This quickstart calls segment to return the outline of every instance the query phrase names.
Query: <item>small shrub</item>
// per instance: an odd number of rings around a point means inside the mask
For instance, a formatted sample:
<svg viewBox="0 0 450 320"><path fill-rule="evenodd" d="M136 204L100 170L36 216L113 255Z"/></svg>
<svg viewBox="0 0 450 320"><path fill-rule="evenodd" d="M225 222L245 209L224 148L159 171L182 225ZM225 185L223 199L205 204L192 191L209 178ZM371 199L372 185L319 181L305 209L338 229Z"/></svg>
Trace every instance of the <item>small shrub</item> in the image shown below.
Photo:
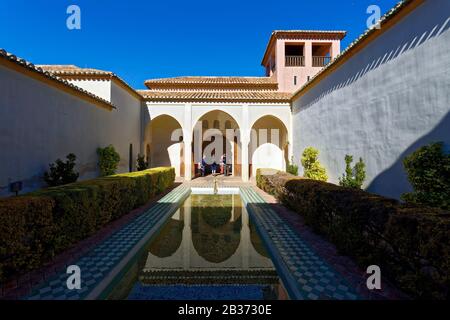
<svg viewBox="0 0 450 320"><path fill-rule="evenodd" d="M58 186L76 182L80 174L74 171L76 157L72 152L66 156L67 160L65 163L61 159L57 159L54 164L49 164L49 172L44 172L44 179L48 186Z"/></svg>
<svg viewBox="0 0 450 320"><path fill-rule="evenodd" d="M304 168L304 172L303 176L310 179L322 181L327 181L328 177L326 171L326 169L322 166L318 160L319 151L312 147L307 147L304 151L302 155L301 162Z"/></svg>
<svg viewBox="0 0 450 320"><path fill-rule="evenodd" d="M139 154L137 158L137 171L142 171L148 169L149 165L145 158L145 156Z"/></svg>
<svg viewBox="0 0 450 320"><path fill-rule="evenodd" d="M100 176L103 176L102 177L111 175L115 174L118 167L118 165L120 161L120 156L112 145L110 145L104 148L99 148L97 149L97 153L99 157L99 163L98 163L100 170Z"/></svg>
<svg viewBox="0 0 450 320"><path fill-rule="evenodd" d="M359 189L361 189L366 176L365 169L365 164L361 157L352 169L351 165L353 160L353 156L349 155L345 156L346 167L345 172L341 178L339 178L339 183L341 186Z"/></svg>
<svg viewBox="0 0 450 320"><path fill-rule="evenodd" d="M287 181L297 178L299 178L289 173L284 172L273 169L268 169L258 168L256 174L256 182L258 187L268 193L276 197L277 197L284 192L283 188Z"/></svg>
<svg viewBox="0 0 450 320"><path fill-rule="evenodd" d="M429 144L420 148L404 159L403 163L407 173L408 179L413 187L414 191L410 193L406 193L401 196L402 200L413 203L421 204L435 207L439 207L446 210L450 209L450 154L445 154L443 148L443 142Z"/></svg>
<svg viewBox="0 0 450 320"><path fill-rule="evenodd" d="M294 162L294 160L292 156L291 161L288 161L286 168L286 172L291 174L295 176L298 176L298 164L297 166Z"/></svg>

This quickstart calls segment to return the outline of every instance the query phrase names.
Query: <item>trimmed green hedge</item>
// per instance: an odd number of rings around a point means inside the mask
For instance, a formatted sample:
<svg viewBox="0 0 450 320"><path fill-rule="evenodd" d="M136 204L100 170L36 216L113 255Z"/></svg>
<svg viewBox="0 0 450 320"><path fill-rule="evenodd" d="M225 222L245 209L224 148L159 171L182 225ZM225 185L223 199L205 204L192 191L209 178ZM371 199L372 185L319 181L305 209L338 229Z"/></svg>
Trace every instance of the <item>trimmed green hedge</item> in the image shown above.
<svg viewBox="0 0 450 320"><path fill-rule="evenodd" d="M310 225L315 232L322 234L335 244L340 252L353 257L364 270L370 265L380 265L382 274L411 296L424 299L450 299L450 213L441 209L401 204L396 200L386 198L360 190L342 187L329 183L305 179L286 179L282 186L277 186L276 196L280 202L303 216L306 224ZM270 193L274 194L273 188L266 188L278 180L275 175L257 177L258 186Z"/></svg>
<svg viewBox="0 0 450 320"><path fill-rule="evenodd" d="M116 175L45 189L22 196L0 199L0 280L4 280L13 275L31 270L40 266L51 259L55 254L59 253L91 235L108 223L145 204L150 199L173 185L175 178L175 172L173 168L152 168L144 171Z"/></svg>
<svg viewBox="0 0 450 320"><path fill-rule="evenodd" d="M281 171L274 169L267 169L259 168L256 172L256 182L259 188L276 197L281 194L284 190L283 189L286 182L292 179L301 179L301 177L295 176L289 173Z"/></svg>

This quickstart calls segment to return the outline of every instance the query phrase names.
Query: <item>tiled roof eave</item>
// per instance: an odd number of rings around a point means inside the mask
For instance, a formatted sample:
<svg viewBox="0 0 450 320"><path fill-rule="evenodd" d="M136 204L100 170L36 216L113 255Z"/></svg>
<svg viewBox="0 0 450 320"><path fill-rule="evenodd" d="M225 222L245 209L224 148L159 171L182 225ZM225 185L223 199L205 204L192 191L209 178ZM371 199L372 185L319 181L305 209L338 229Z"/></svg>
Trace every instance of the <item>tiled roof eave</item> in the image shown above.
<svg viewBox="0 0 450 320"><path fill-rule="evenodd" d="M235 77L233 76L227 77L195 76L189 76L185 77L178 77L170 78L152 79L145 81L145 85L150 89L163 89L167 90L174 89L224 89L249 90L278 90L278 84L276 79L268 77Z"/></svg>
<svg viewBox="0 0 450 320"><path fill-rule="evenodd" d="M236 92L232 93L228 92L220 93L222 92L181 92L177 91L171 92L155 92L143 90L140 93L146 101L161 102L220 102L225 103L238 102L247 103L245 102L266 103L290 103L291 93L269 92Z"/></svg>
<svg viewBox="0 0 450 320"><path fill-rule="evenodd" d="M195 99L183 98L179 99L173 98L160 98L148 97L144 97L144 100L150 102L179 102L183 103L196 102L202 103L203 102L208 103L206 102L229 103L282 103L289 104L291 99Z"/></svg>
<svg viewBox="0 0 450 320"><path fill-rule="evenodd" d="M150 89L197 89L225 89L248 90L278 90L278 83L266 83L256 84L252 83L250 84L246 84L238 83L240 84L226 83L216 83L218 84L204 83L159 83L145 82L145 85Z"/></svg>

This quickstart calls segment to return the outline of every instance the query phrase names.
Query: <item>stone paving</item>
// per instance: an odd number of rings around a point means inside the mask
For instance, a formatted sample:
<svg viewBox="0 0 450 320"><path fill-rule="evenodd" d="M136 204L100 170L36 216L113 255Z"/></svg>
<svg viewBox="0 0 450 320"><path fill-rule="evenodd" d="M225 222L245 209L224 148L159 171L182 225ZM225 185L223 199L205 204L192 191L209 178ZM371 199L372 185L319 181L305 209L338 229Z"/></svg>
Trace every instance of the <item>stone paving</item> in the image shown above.
<svg viewBox="0 0 450 320"><path fill-rule="evenodd" d="M255 223L271 254L278 271L292 298L303 299L406 299L405 295L386 282L382 282L382 290L371 291L365 286L366 274L350 258L339 255L334 246L310 230L303 222L299 215L276 203L275 199L255 186L254 183L242 183L236 178L219 178L219 187L240 187L243 198ZM119 225L116 231L87 250L71 263L79 265L84 270L89 270L82 275L83 290L66 290L66 281L68 276L65 271L67 263L58 262L51 266L53 272L35 280L31 275L27 286L33 288L32 293L26 295L24 299L72 299L95 298L94 292L100 293L98 288L104 286L113 278L111 274L127 257L131 256L144 238L156 233L159 227L179 204L174 200L193 186L211 186L214 179L210 177L205 177L184 184L162 198L154 205ZM3 298L14 298L5 294Z"/></svg>
<svg viewBox="0 0 450 320"><path fill-rule="evenodd" d="M302 217L298 214L288 209L284 206L278 203L276 198L253 185L253 188L266 203L270 205L271 209L282 219L284 224L290 225L295 232L324 260L336 270L341 276L345 278L348 284L355 289L360 298L366 300L404 300L410 298L399 290L387 280L382 278L382 286L381 290L369 290L366 285L367 273L356 264L354 260L347 256L339 254L335 246L321 236L313 232L305 223Z"/></svg>
<svg viewBox="0 0 450 320"><path fill-rule="evenodd" d="M268 206L264 199L257 194L251 187L241 187L241 195L252 218L261 236L265 243L280 276L283 280L284 284L292 299L311 300L325 299L348 300L355 300L359 298L355 291L348 283L345 278L338 273L312 249L290 225Z"/></svg>
<svg viewBox="0 0 450 320"><path fill-rule="evenodd" d="M78 260L73 263L81 268L82 284L80 290L68 290L66 283L68 276L65 269L61 270L54 276L33 290L31 294L24 298L28 300L75 300L87 298L96 298L93 292L99 290L98 295L103 291L96 288L106 281L104 288L106 287L108 280L112 280L115 275L111 272L119 265L127 262L123 260L128 256L132 257L142 244L149 240L145 237L150 237L157 232L162 224L176 211L182 201L188 193L189 188L184 185L178 187L157 202L157 204L143 214L139 216L98 245Z"/></svg>

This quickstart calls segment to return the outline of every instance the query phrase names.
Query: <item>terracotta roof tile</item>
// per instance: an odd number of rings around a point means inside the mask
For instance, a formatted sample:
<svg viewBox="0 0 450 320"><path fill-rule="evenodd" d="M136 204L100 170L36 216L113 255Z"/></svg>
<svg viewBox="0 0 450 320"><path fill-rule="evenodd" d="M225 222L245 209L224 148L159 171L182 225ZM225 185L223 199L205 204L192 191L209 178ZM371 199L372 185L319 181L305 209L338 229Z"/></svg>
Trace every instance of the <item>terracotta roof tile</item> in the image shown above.
<svg viewBox="0 0 450 320"><path fill-rule="evenodd" d="M105 71L91 68L81 68L77 66L73 65L37 65L37 67L39 67L46 71L50 72L56 75L64 76L75 75L106 75L113 76L114 74L113 73L109 71Z"/></svg>
<svg viewBox="0 0 450 320"><path fill-rule="evenodd" d="M152 79L145 81L145 85L150 89L185 88L196 88L200 89L209 88L223 88L266 90L277 90L278 86L276 79L268 77L220 77L198 76L186 76L184 77L179 77L156 79Z"/></svg>
<svg viewBox="0 0 450 320"><path fill-rule="evenodd" d="M263 102L289 103L291 97L291 93L278 92L274 91L248 91L232 92L226 91L222 92L200 91L170 91L166 92L147 90L137 90L147 101L175 101L186 102L190 101L205 102Z"/></svg>

